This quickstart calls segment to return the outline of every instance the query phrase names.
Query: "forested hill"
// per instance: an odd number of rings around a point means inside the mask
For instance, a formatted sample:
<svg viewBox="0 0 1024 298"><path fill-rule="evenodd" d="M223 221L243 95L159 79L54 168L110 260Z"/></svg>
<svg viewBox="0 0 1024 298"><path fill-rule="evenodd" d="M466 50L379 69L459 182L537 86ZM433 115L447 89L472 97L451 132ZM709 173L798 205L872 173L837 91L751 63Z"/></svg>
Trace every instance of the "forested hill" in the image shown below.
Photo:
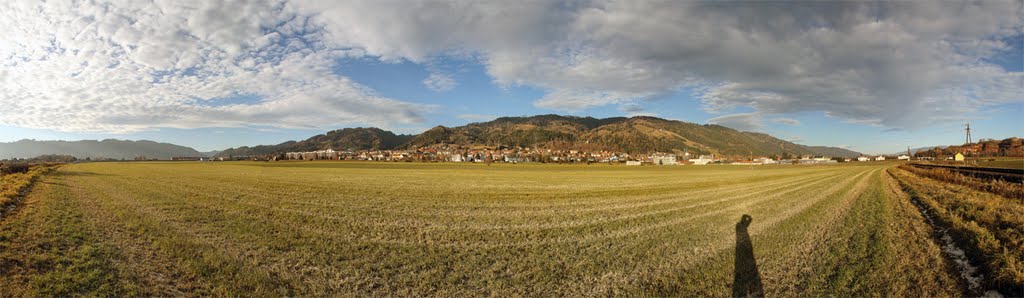
<svg viewBox="0 0 1024 298"><path fill-rule="evenodd" d="M415 136L409 135L397 135L389 131L382 130L378 128L344 128L311 137L302 141L290 141L274 145L245 146L236 148L230 148L219 152L216 156L221 157L263 155L287 152L293 152L312 151L325 149L344 150L374 150L399 148Z"/></svg>
<svg viewBox="0 0 1024 298"><path fill-rule="evenodd" d="M7 143L0 143L0 158L29 158L44 155L69 155L81 159L89 158L94 159L134 159L138 157L144 157L148 159L169 159L176 156L182 156L197 157L203 155L192 148L166 143L161 143L143 140L137 141L109 139L100 141L92 140L70 141L49 141L23 140Z"/></svg>
<svg viewBox="0 0 1024 298"><path fill-rule="evenodd" d="M806 146L785 141L763 133L745 132L714 124L702 125L653 117L620 117L600 119L595 118L552 115L542 115L529 117L505 117L490 121L449 128L438 126L419 135L407 144L406 148L428 147L438 144L535 147L555 149L607 150L642 153L653 152L683 152L725 155L780 155L784 153L798 155L858 156L858 152L832 147Z"/></svg>
<svg viewBox="0 0 1024 298"><path fill-rule="evenodd" d="M541 115L528 117L504 117L489 121L454 127L437 126L418 135L399 135L375 128L349 128L337 130L302 141L251 147L232 148L221 152L218 156L257 155L297 151L310 151L330 148L336 150L411 149L457 145L463 147L524 147L553 149L600 150L623 151L633 153L667 152L742 156L753 155L765 156L776 155L819 155L853 157L861 154L844 148L801 145L779 139L764 133L744 132L713 124L702 125L653 117L617 117L600 119L596 118L553 115Z"/></svg>

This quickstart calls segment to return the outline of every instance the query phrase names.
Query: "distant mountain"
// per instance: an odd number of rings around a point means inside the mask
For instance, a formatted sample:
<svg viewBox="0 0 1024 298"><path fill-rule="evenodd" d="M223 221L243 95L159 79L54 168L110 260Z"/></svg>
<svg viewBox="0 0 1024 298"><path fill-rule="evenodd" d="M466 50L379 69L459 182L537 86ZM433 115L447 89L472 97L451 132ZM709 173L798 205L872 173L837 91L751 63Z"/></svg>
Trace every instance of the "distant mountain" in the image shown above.
<svg viewBox="0 0 1024 298"><path fill-rule="evenodd" d="M542 115L529 117L503 117L491 121L450 128L442 126L435 127L413 138L405 147L409 148L428 147L438 144L535 147L554 149L607 150L641 153L659 152L684 152L740 156L751 155L767 155L787 153L797 155L857 156L858 152L835 147L807 146L784 141L763 133L743 132L719 125L706 125L642 116L628 118L622 117L600 119L589 117L580 117L553 115Z"/></svg>
<svg viewBox="0 0 1024 298"><path fill-rule="evenodd" d="M349 128L333 131L298 142L287 142L275 145L232 148L221 152L218 156L258 155L296 151L310 151L330 148L335 150L412 149L458 145L464 147L528 147L553 149L602 150L623 151L633 153L667 152L739 156L756 155L763 156L788 154L793 155L819 155L853 157L861 154L844 148L800 145L782 140L763 133L743 132L719 125L703 125L651 117L617 117L600 119L596 118L553 115L541 115L528 117L503 117L490 121L455 127L437 126L418 135L398 135L375 128Z"/></svg>
<svg viewBox="0 0 1024 298"><path fill-rule="evenodd" d="M221 152L220 150L215 150L211 151L199 152L201 155L202 156L207 157L211 157L215 156Z"/></svg>
<svg viewBox="0 0 1024 298"><path fill-rule="evenodd" d="M862 153L854 151L844 148L837 147L819 146L806 146L811 150L815 152L819 155L837 157L856 157L862 155Z"/></svg>
<svg viewBox="0 0 1024 298"><path fill-rule="evenodd" d="M343 150L377 150L398 148L414 137L410 135L397 135L389 131L382 130L378 128L346 128L328 132L325 134L317 135L302 141L290 141L274 145L262 145L250 147L246 146L235 148L230 148L219 152L216 156L220 157L262 155L277 153L299 151L313 151L326 149Z"/></svg>
<svg viewBox="0 0 1024 298"><path fill-rule="evenodd" d="M245 146L234 148L229 148L221 151L214 155L216 157L249 156L268 155L270 154L293 151L289 148L298 142L292 141L285 142L275 145L260 145L249 147L250 146Z"/></svg>
<svg viewBox="0 0 1024 298"><path fill-rule="evenodd" d="M29 158L49 154L70 155L80 159L93 158L133 159L137 157L144 157L148 159L169 159L175 156L202 156L201 153L191 148L167 143L161 143L144 140L136 141L108 139L100 141L91 140L73 141L49 141L23 140L7 143L0 143L0 158Z"/></svg>

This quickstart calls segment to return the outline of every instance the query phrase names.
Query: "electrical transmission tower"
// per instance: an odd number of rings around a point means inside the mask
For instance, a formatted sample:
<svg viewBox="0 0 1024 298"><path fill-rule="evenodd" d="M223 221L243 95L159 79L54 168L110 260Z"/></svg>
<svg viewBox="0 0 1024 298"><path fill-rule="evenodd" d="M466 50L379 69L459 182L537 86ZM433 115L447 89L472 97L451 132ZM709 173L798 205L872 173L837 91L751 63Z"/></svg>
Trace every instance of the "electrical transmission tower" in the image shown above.
<svg viewBox="0 0 1024 298"><path fill-rule="evenodd" d="M966 135L966 144L970 144L971 142L971 133L970 135L971 129L969 123L965 123L966 129L965 127Z"/></svg>

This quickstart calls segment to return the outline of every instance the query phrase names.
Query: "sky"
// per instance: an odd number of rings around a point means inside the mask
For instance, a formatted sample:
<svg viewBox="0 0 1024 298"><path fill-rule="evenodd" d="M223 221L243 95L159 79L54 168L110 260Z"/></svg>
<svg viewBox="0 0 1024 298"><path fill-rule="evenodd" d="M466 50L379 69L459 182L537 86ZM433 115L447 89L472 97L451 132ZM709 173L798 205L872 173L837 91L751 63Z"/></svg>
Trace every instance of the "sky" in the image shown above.
<svg viewBox="0 0 1024 298"><path fill-rule="evenodd" d="M19 140L146 139L188 146L204 151L304 139L336 128L373 126L401 133L418 133L437 125L455 126L507 116L547 114L606 117L642 115L763 132L800 144L838 146L866 153L891 153L915 147L964 143L963 124L970 121L974 138L1002 138L1024 135L1024 4L1019 1L858 2L600 1L326 1L322 0L224 1L11 1L0 2L0 143Z"/></svg>

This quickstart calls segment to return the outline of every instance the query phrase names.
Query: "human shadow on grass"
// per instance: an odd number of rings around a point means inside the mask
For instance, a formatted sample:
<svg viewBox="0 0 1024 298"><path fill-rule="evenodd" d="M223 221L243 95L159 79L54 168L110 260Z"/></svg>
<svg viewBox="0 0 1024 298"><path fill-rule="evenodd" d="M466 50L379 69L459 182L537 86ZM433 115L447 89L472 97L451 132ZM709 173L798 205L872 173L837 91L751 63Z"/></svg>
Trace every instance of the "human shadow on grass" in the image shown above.
<svg viewBox="0 0 1024 298"><path fill-rule="evenodd" d="M736 243L734 277L732 297L764 297L764 291L762 285L761 278L757 266L753 251L752 243L748 232L748 228L752 221L752 217L748 215L744 214L736 225Z"/></svg>

